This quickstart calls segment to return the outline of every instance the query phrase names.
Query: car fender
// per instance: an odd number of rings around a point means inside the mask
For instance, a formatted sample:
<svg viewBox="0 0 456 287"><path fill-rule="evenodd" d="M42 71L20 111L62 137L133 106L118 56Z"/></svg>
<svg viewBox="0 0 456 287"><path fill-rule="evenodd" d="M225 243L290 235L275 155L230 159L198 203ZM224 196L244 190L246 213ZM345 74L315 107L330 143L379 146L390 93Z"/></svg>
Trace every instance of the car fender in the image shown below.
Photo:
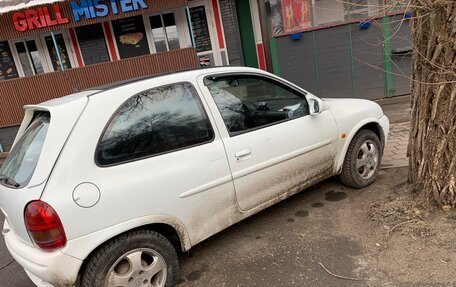
<svg viewBox="0 0 456 287"><path fill-rule="evenodd" d="M382 134L381 142L384 143L385 141L385 133L381 124L379 120L380 119L372 118L367 118L358 122L351 130L348 134L338 159L337 162L336 168L339 174L341 171L343 164L348 148L356 133L365 125L374 123L378 125L380 127L380 131Z"/></svg>
<svg viewBox="0 0 456 287"><path fill-rule="evenodd" d="M172 216L166 215L150 215L131 220L111 226L93 233L69 240L66 246L62 251L63 253L81 260L85 260L90 254L100 246L112 239L126 232L153 224L165 224L173 227L178 234L182 250L187 252L191 247L191 242L187 230L182 222L178 219Z"/></svg>

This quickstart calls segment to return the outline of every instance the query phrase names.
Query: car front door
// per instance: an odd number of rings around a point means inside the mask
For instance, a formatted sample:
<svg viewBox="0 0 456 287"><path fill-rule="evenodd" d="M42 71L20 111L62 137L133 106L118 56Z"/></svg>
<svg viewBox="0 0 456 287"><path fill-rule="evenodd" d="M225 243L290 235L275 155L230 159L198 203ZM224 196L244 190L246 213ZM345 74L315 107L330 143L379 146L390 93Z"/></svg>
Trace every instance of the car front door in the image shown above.
<svg viewBox="0 0 456 287"><path fill-rule="evenodd" d="M310 115L309 106L304 93L279 80L266 75L256 74L224 74L207 76L202 81L207 99L213 110L218 111L215 116L225 147L234 182L238 204L241 210L250 211L264 204L270 204L281 198L301 190L308 184L315 180L333 175L338 129L330 112L324 109L320 114Z"/></svg>

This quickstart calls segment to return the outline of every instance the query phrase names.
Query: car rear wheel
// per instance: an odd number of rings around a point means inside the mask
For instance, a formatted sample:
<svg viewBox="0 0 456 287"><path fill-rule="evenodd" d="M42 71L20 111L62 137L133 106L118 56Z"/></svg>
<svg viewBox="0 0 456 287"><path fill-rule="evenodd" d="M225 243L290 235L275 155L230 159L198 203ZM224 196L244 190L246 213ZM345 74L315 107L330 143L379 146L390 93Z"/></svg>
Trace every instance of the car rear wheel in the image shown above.
<svg viewBox="0 0 456 287"><path fill-rule="evenodd" d="M163 236L155 232L147 230L139 230L119 236L101 247L89 260L81 276L81 287L134 287L138 286L145 287L151 286L158 287L169 287L174 286L176 279L178 268L178 260L176 252L171 243Z"/></svg>
<svg viewBox="0 0 456 287"><path fill-rule="evenodd" d="M350 144L345 157L342 172L339 177L344 185L355 188L362 188L372 184L375 180L377 178L381 162L382 152L382 148L379 137L371 130L361 130L355 135Z"/></svg>

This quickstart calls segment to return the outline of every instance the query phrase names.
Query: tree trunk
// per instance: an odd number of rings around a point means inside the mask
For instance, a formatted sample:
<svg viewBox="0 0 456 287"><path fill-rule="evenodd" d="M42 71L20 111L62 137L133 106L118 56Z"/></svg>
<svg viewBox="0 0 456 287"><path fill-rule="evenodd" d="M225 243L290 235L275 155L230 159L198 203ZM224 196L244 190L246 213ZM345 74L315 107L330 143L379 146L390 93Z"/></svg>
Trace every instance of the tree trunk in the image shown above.
<svg viewBox="0 0 456 287"><path fill-rule="evenodd" d="M412 29L414 41L413 62L412 99L412 109L410 139L408 149L408 153L410 157L409 168L409 179L416 189L435 201L440 205L450 205L456 208L456 0L412 0L412 6L414 10L414 16L412 20Z"/></svg>

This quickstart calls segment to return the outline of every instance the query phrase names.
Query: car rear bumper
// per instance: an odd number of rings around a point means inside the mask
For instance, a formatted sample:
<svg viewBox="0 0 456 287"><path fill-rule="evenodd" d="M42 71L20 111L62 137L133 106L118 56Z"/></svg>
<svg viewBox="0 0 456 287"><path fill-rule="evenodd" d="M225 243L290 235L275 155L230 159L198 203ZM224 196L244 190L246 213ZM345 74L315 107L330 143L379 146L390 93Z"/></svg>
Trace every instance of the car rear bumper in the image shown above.
<svg viewBox="0 0 456 287"><path fill-rule="evenodd" d="M4 228L4 236L6 245L8 250L17 263L22 266L31 280L38 286L44 286L48 287L53 286L74 286L75 282L76 282L79 270L83 261L67 255L60 251L46 252L25 243L10 228L7 221L5 221ZM11 230L6 233L5 230Z"/></svg>

